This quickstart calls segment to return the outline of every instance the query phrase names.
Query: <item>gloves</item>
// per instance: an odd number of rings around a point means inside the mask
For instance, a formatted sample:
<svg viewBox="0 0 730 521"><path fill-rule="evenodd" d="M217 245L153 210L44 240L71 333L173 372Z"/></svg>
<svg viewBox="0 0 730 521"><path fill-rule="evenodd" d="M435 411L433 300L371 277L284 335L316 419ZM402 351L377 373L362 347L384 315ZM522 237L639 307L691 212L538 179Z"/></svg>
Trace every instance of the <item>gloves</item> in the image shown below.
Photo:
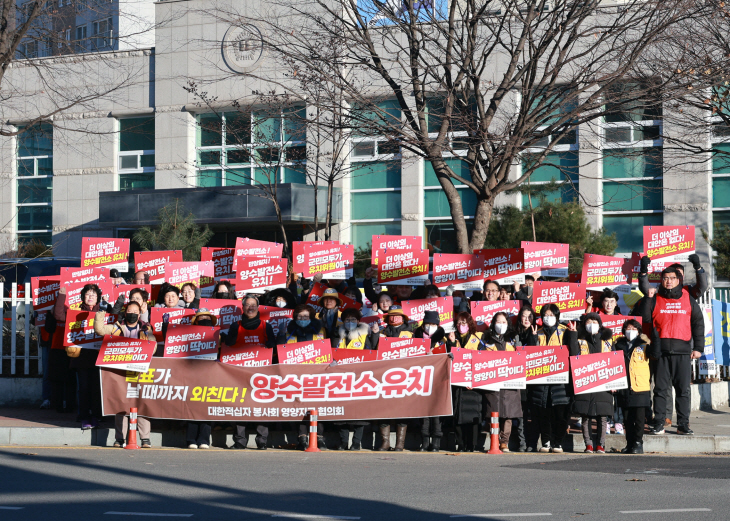
<svg viewBox="0 0 730 521"><path fill-rule="evenodd" d="M449 358L449 359L453 360L454 358L454 357L453 353L449 353L451 352L447 353L447 355Z"/></svg>
<svg viewBox="0 0 730 521"><path fill-rule="evenodd" d="M163 323L168 323L169 321L170 316L169 313L165 313L164 315L163 313L162 319Z"/></svg>
<svg viewBox="0 0 730 521"><path fill-rule="evenodd" d="M103 299L102 299L100 303L99 309L107 313L111 313L112 307L108 302Z"/></svg>
<svg viewBox="0 0 730 521"><path fill-rule="evenodd" d="M455 290L454 287L454 285L449 285L446 289L445 293L447 297L448 296L452 296Z"/></svg>
<svg viewBox="0 0 730 521"><path fill-rule="evenodd" d="M700 259L698 254L691 254L688 259L690 263L692 263L694 269L697 271L701 269Z"/></svg>
<svg viewBox="0 0 730 521"><path fill-rule="evenodd" d="M646 273L648 272L648 268L651 262L651 259L647 256L645 256L641 258L640 263L640 273Z"/></svg>

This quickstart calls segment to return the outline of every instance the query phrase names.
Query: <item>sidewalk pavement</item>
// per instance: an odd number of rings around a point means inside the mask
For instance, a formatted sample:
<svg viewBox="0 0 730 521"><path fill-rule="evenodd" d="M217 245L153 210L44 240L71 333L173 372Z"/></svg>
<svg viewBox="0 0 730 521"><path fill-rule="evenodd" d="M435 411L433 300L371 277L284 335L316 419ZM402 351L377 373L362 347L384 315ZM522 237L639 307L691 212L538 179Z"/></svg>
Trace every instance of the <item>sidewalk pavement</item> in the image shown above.
<svg viewBox="0 0 730 521"><path fill-rule="evenodd" d="M111 446L114 442L114 417L107 417L97 429L82 431L73 413L59 413L55 411L26 408L0 408L0 446ZM676 427L667 427L665 435L644 435L644 452L667 453L730 453L730 406L711 410L692 411L690 423L695 435L685 436L676 434ZM151 444L156 447L185 447L184 422L171 420L152 420ZM293 448L296 443L296 433L285 422L270 426L269 446L275 448ZM223 447L232 445L232 424L214 423L212 446ZM582 452L585 447L580 432L572 426L564 444L565 451ZM607 436L606 451L619 450L627 444L623 435L612 434ZM415 451L420 445L420 430L409 426L406 448ZM362 448L370 449L379 442L375 426L366 428ZM338 428L325 423L328 447L335 448L339 443ZM453 434L446 433L442 446L445 450L453 449ZM249 430L249 447L254 447L255 424ZM395 432L391 436L391 445L395 445ZM515 450L518 446L510 444L510 449ZM512 441L516 442L514 432ZM486 444L485 434L482 438Z"/></svg>

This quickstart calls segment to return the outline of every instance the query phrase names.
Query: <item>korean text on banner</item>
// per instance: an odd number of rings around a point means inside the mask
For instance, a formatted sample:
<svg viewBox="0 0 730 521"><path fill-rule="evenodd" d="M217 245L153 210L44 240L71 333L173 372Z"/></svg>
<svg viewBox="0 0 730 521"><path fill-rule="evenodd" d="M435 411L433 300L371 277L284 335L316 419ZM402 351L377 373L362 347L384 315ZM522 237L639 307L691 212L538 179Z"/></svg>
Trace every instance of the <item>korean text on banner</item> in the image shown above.
<svg viewBox="0 0 730 521"><path fill-rule="evenodd" d="M277 345L277 351L279 364L328 364L332 362L331 343L329 340L315 340L311 341Z"/></svg>
<svg viewBox="0 0 730 521"><path fill-rule="evenodd" d="M712 299L713 334L714 354L716 364L721 366L726 365L730 365L730 303L719 301Z"/></svg>
<svg viewBox="0 0 730 521"><path fill-rule="evenodd" d="M233 270L237 271L237 265L239 257L263 257L282 258L283 244L279 243L237 237L234 258Z"/></svg>
<svg viewBox="0 0 730 521"><path fill-rule="evenodd" d="M689 255L695 253L695 226L643 226L643 238L644 252L652 259L676 262L687 262Z"/></svg>
<svg viewBox="0 0 730 521"><path fill-rule="evenodd" d="M525 282L525 253L523 248L515 249L488 249L474 250L474 253L482 256L484 260L483 268L485 280L490 280L502 285L510 285L516 282L521 284Z"/></svg>
<svg viewBox="0 0 730 521"><path fill-rule="evenodd" d="M623 389L628 388L628 383L623 351L614 351L610 352L575 356L570 356L570 367L575 395Z"/></svg>
<svg viewBox="0 0 730 521"><path fill-rule="evenodd" d="M373 235L371 245L371 261L372 265L378 265L378 255L385 250L405 250L410 251L423 249L423 239L419 236L380 235Z"/></svg>
<svg viewBox="0 0 730 521"><path fill-rule="evenodd" d="M517 351L472 351L472 375L473 383L471 387L494 391L502 389L526 389L525 353Z"/></svg>
<svg viewBox="0 0 730 521"><path fill-rule="evenodd" d="M274 334L278 336L279 332L285 330L289 323L293 318L293 309L287 309L260 305L258 309L261 321L268 322L272 327Z"/></svg>
<svg viewBox="0 0 730 521"><path fill-rule="evenodd" d="M537 274L550 277L568 277L569 253L569 244L547 243L522 241L521 246L524 250L525 268L525 273L530 274Z"/></svg>
<svg viewBox="0 0 730 521"><path fill-rule="evenodd" d="M615 289L617 293L630 293L633 274L632 264L630 259L608 256L589 254L585 253L584 258L581 282L587 289L599 289L608 288Z"/></svg>
<svg viewBox="0 0 730 521"><path fill-rule="evenodd" d="M95 313L90 311L68 310L65 328L63 345L67 347L75 347L100 350L103 338L95 334L94 329ZM105 324L111 324L114 319L114 315L105 315Z"/></svg>
<svg viewBox="0 0 730 521"><path fill-rule="evenodd" d="M294 271L298 273L297 266L302 268L301 272L305 278L313 278L316 274L320 273L328 279L346 279L352 277L354 261L354 250L352 245L322 245L316 246L305 243L303 253L296 256L294 263Z"/></svg>
<svg viewBox="0 0 730 521"><path fill-rule="evenodd" d="M437 311L440 319L440 325L447 333L454 330L453 315L453 301L452 297L435 297L437 298L410 300L402 302L402 307L403 311L409 318L409 322L420 325L423 320L426 311Z"/></svg>
<svg viewBox="0 0 730 521"><path fill-rule="evenodd" d="M565 384L569 382L569 354L567 346L525 346L516 348L525 353L526 379L528 384Z"/></svg>
<svg viewBox="0 0 730 521"><path fill-rule="evenodd" d="M81 257L81 267L99 267L103 266L112 269L116 269L120 272L127 272L129 261L130 239L112 238L91 238L85 237L82 240Z"/></svg>
<svg viewBox="0 0 730 521"><path fill-rule="evenodd" d="M60 288L60 276L44 276L40 277L31 277L31 289L33 310L38 313L34 323L39 328L44 327L47 312L50 312L54 305Z"/></svg>
<svg viewBox="0 0 730 521"><path fill-rule="evenodd" d="M495 314L499 312L505 312L511 317L517 317L518 313L521 308L521 302L518 300L508 300L504 301L478 301L470 303L471 309L471 314L477 326L477 331L483 332L488 329Z"/></svg>
<svg viewBox="0 0 730 521"><path fill-rule="evenodd" d="M208 277L201 279L201 296L206 297L211 297L217 281L224 279L235 278L233 267L235 255L235 248L203 247L201 250L201 261L211 261L214 265L214 276L212 279Z"/></svg>
<svg viewBox="0 0 730 521"><path fill-rule="evenodd" d="M96 362L96 366L133 372L144 372L148 371L156 346L156 342L147 340L108 335L103 337L103 339Z"/></svg>
<svg viewBox="0 0 730 521"><path fill-rule="evenodd" d="M433 259L433 277L434 285L441 289L453 285L455 290L481 290L484 282L484 273L483 271L484 259L481 255L459 254L434 254Z"/></svg>
<svg viewBox="0 0 730 521"><path fill-rule="evenodd" d="M458 348L453 348L451 352L453 356L451 367L451 384L456 386L467 387L473 387L472 376L472 358L473 350Z"/></svg>
<svg viewBox="0 0 730 521"><path fill-rule="evenodd" d="M129 411L130 407L137 407L139 414L146 417L204 421L301 421L314 408L322 420L340 421L381 419L384 414L393 418L416 418L452 415L451 389L449 383L449 358L445 355L430 355L404 360L375 361L336 367L325 364L300 364L247 368L203 360L194 362L156 357L147 373L136 373L102 369L103 415Z"/></svg>
<svg viewBox="0 0 730 521"><path fill-rule="evenodd" d="M68 267L60 268L60 283L62 288L72 283L96 283L99 281L110 280L109 269L104 267L78 268Z"/></svg>
<svg viewBox="0 0 730 521"><path fill-rule="evenodd" d="M177 263L183 261L182 250L165 250L163 251L147 251L135 252L134 256L135 262L135 272L143 271L148 274L150 283L155 284L159 284L165 282L165 263Z"/></svg>
<svg viewBox="0 0 730 521"><path fill-rule="evenodd" d="M231 346L223 345L221 348L221 354L220 361L225 364L243 367L263 367L271 365L272 363L274 349L261 346Z"/></svg>
<svg viewBox="0 0 730 521"><path fill-rule="evenodd" d="M349 364L373 361L377 359L378 353L379 352L367 349L344 349L332 348L332 354L333 360L337 362L338 365L343 364Z"/></svg>
<svg viewBox="0 0 730 521"><path fill-rule="evenodd" d="M703 305L702 307L705 330L705 340L704 351L699 360L698 359L699 369L699 374L702 375L713 376L717 374L717 368L714 354L713 333L713 305Z"/></svg>
<svg viewBox="0 0 730 521"><path fill-rule="evenodd" d="M125 304L129 302L129 296L131 291L135 289L140 289L146 292L148 296L148 301L151 300L152 287L151 284L140 284L142 285L134 284L117 284L112 286L111 293L111 298L110 296L112 302L116 301L120 295L124 295L124 300Z"/></svg>
<svg viewBox="0 0 730 521"><path fill-rule="evenodd" d="M198 262L174 262L165 264L165 278L168 283L179 288L189 282L195 284L198 288L200 285L200 280L202 276L213 278L214 268L214 263L210 261L202 261Z"/></svg>
<svg viewBox="0 0 730 521"><path fill-rule="evenodd" d="M163 323L164 315L167 314L169 320L168 324L191 324L191 320L195 315L196 311L194 309L186 308L161 308L153 307L150 311L150 323L158 339L162 338L156 333L161 333Z"/></svg>
<svg viewBox="0 0 730 521"><path fill-rule="evenodd" d="M614 340L615 339L622 335L622 329L625 322L632 319L637 320L641 325L642 317L619 315L606 315L602 313L599 313L603 327L605 327L612 330Z"/></svg>
<svg viewBox="0 0 730 521"><path fill-rule="evenodd" d="M238 257L236 282L236 289L244 291L248 293L263 293L278 288L282 288L286 287L287 277L287 259L279 258L245 257Z"/></svg>
<svg viewBox="0 0 730 521"><path fill-rule="evenodd" d="M405 358L417 356L423 356L429 353L430 347L430 340L421 338L390 338L387 337L378 339L377 360L390 360L400 358Z"/></svg>
<svg viewBox="0 0 730 521"><path fill-rule="evenodd" d="M218 356L218 347L220 331L218 327L177 324L173 324L168 327L166 336L164 340L164 347L163 356L170 358L205 359L212 360L216 360Z"/></svg>
<svg viewBox="0 0 730 521"><path fill-rule="evenodd" d="M239 321L242 315L242 301L234 299L206 299L200 300L200 309L205 309L216 317L217 321L216 325L225 331L234 323Z"/></svg>
<svg viewBox="0 0 730 521"><path fill-rule="evenodd" d="M378 283L383 284L395 283L409 285L423 285L428 284L429 260L429 250L419 248L417 249L385 249L377 251L373 250L373 255L375 259L374 265L376 266Z"/></svg>
<svg viewBox="0 0 730 521"><path fill-rule="evenodd" d="M653 259L652 260L647 269L648 279L649 283L655 285L661 282L661 272L673 262L668 261ZM631 263L633 274L633 283L638 283L638 275L640 272L640 259L645 256L644 253L636 252L632 252Z"/></svg>
<svg viewBox="0 0 730 521"><path fill-rule="evenodd" d="M539 313L543 306L551 303L557 305L560 311L560 319L574 320L579 319L581 315L585 314L586 302L586 295L585 286L581 283L570 283L554 282L536 281L533 287L533 303L535 311Z"/></svg>
<svg viewBox="0 0 730 521"><path fill-rule="evenodd" d="M305 250L310 247L329 247L339 245L339 241L294 241L292 244L292 255L293 253L292 269L294 273L303 273L307 270Z"/></svg>

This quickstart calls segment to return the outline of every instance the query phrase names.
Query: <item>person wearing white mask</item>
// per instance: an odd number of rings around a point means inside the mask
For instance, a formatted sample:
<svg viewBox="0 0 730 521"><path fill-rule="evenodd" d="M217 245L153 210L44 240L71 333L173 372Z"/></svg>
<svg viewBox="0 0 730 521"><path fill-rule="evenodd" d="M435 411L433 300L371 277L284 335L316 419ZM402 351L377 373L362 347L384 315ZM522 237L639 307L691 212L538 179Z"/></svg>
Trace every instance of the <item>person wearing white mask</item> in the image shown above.
<svg viewBox="0 0 730 521"><path fill-rule="evenodd" d="M622 328L622 336L616 339L614 346L616 351L623 351L627 370L629 377L629 388L618 391L616 397L620 405L625 408L625 433L627 444L621 452L631 454L643 454L643 435L647 409L651 408L650 375L649 338L641 332L641 324L637 321L632 319L626 321Z"/></svg>
<svg viewBox="0 0 730 521"><path fill-rule="evenodd" d="M414 332L414 338L430 339L430 349L443 345L446 341L446 337L444 329L440 325L440 321L439 312L430 310L432 311L425 311L422 325L417 328ZM439 417L427 417L421 419L421 426L422 444L420 450L425 451L439 452L442 435L442 419Z"/></svg>
<svg viewBox="0 0 730 521"><path fill-rule="evenodd" d="M582 431L587 453L597 453L605 453L605 439L608 416L614 415L614 402L612 392L608 391L595 392L576 395L573 405L573 412L581 416L582 422ZM570 355L575 356L609 352L613 351L613 334L611 330L602 326L601 317L596 313L588 313L582 317L580 328L576 330L572 329L566 334ZM599 437L595 445L592 440L592 424L594 420L597 425Z"/></svg>
<svg viewBox="0 0 730 521"><path fill-rule="evenodd" d="M295 296L289 289L283 288L278 288L265 293L260 300L262 305L284 309L294 309L298 303Z"/></svg>
<svg viewBox="0 0 730 521"><path fill-rule="evenodd" d="M518 423L523 415L520 392L516 389L505 389L497 391L485 391L484 413L486 418L490 417L492 412L498 412L500 428L500 451L509 452L509 441L512 430L513 423ZM520 344L519 338L513 330L509 316L504 312L498 312L493 317L485 338L486 350L491 351L515 351L515 346Z"/></svg>

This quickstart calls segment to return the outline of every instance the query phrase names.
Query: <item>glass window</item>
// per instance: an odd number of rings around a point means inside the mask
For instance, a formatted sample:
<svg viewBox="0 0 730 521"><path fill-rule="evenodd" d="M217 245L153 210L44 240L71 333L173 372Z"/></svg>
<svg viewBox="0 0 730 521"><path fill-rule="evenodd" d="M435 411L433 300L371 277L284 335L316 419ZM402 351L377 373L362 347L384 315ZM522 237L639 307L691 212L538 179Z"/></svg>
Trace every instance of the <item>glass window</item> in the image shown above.
<svg viewBox="0 0 730 521"><path fill-rule="evenodd" d="M713 194L713 208L730 208L730 177L720 177L718 178L713 178L712 182Z"/></svg>
<svg viewBox="0 0 730 521"><path fill-rule="evenodd" d="M19 244L27 243L29 242L40 241L48 247L50 248L52 245L52 232L46 232L44 233L18 233L17 235Z"/></svg>
<svg viewBox="0 0 730 521"><path fill-rule="evenodd" d="M265 112L256 111L254 114L254 129L253 138L256 143L261 143L281 142L281 117L277 116L273 117Z"/></svg>
<svg viewBox="0 0 730 521"><path fill-rule="evenodd" d="M662 170L663 156L661 147L653 147L649 148L635 148L607 149L603 150L603 178L610 179L640 177L656 178L662 176Z"/></svg>
<svg viewBox="0 0 730 521"><path fill-rule="evenodd" d="M445 161L455 174L456 174L468 180L471 180L468 164L463 160L456 158L445 159ZM425 186L441 186L435 173L434 167L430 161L424 159L424 180ZM452 181L456 185L461 184L456 179Z"/></svg>
<svg viewBox="0 0 730 521"><path fill-rule="evenodd" d="M18 136L18 157L39 156L52 155L53 151L52 136L52 125L43 123L39 127L38 125L24 129Z"/></svg>
<svg viewBox="0 0 730 521"><path fill-rule="evenodd" d="M401 235L401 222L389 222L387 223L369 223L351 224L351 230L352 244L356 250L359 248L366 248L372 245L372 235Z"/></svg>
<svg viewBox="0 0 730 521"><path fill-rule="evenodd" d="M394 161L388 162L354 163L351 172L351 187L353 190L362 189L397 188L401 187L401 167L400 162Z"/></svg>
<svg viewBox="0 0 730 521"><path fill-rule="evenodd" d="M459 253L459 248L456 239L456 232L452 221L426 221L424 233L427 242L427 246L431 253ZM473 222L470 218L466 223L468 233L471 233L473 226Z"/></svg>
<svg viewBox="0 0 730 521"><path fill-rule="evenodd" d="M18 214L17 218L18 222L18 231L41 230L46 229L50 230L52 226L52 207L47 205L42 206L22 206L18 207Z"/></svg>
<svg viewBox="0 0 730 521"><path fill-rule="evenodd" d="M39 203L52 203L52 177L44 177L46 178L24 179L18 179L18 183L17 198L18 204Z"/></svg>
<svg viewBox="0 0 730 521"><path fill-rule="evenodd" d="M230 186L251 185L251 167L235 169L227 169L226 171L225 182L226 186Z"/></svg>
<svg viewBox="0 0 730 521"><path fill-rule="evenodd" d="M722 144L715 144L714 147L715 152L713 155L713 174L730 174L730 143L724 143Z"/></svg>
<svg viewBox="0 0 730 521"><path fill-rule="evenodd" d="M251 143L251 114L247 112L230 112L225 114L226 141L226 145L242 145ZM220 144L220 136L216 144Z"/></svg>
<svg viewBox="0 0 730 521"><path fill-rule="evenodd" d="M385 129L387 134L387 127L400 127L401 113L400 106L397 100L382 100L384 101L375 102L374 106L369 104L364 108L357 104L353 105L352 110L352 125L355 129L353 134L364 136L377 136L382 134Z"/></svg>
<svg viewBox="0 0 730 521"><path fill-rule="evenodd" d="M212 187L223 186L223 176L221 170L199 170L197 177L197 186L202 187Z"/></svg>
<svg viewBox="0 0 730 521"><path fill-rule="evenodd" d="M628 183L604 182L603 187L603 193L604 211L654 210L662 210L662 185L661 181L638 181Z"/></svg>
<svg viewBox="0 0 730 521"><path fill-rule="evenodd" d="M540 89L535 92L530 111L535 116L537 121L542 121L543 125L547 126L558 122L563 114L569 114L575 110L578 102L577 97L572 90L564 86L554 86L548 89Z"/></svg>
<svg viewBox="0 0 730 521"><path fill-rule="evenodd" d="M140 173L138 174L121 174L119 177L120 191L147 189L155 189L155 173Z"/></svg>
<svg viewBox="0 0 730 521"><path fill-rule="evenodd" d="M578 153L573 151L551 153L546 156L541 165L537 167L530 177L530 183L549 182L553 181L560 182L566 179L570 179L576 182L579 178L579 166ZM530 168L536 156L527 155L525 158L525 168Z"/></svg>
<svg viewBox="0 0 730 521"><path fill-rule="evenodd" d="M216 114L204 114L199 117L198 141L197 145L201 147L216 146L220 146L222 143L222 120L220 116Z"/></svg>
<svg viewBox="0 0 730 521"><path fill-rule="evenodd" d="M306 107L291 107L283 110L284 124L284 134L283 138L284 142L298 142L305 141L306 137Z"/></svg>
<svg viewBox="0 0 730 521"><path fill-rule="evenodd" d="M603 224L606 234L615 233L618 241L617 252L625 252L642 251L643 245L643 227L651 225L654 226L661 226L663 222L663 215L657 213L653 214L625 215L604 215L603 220Z"/></svg>
<svg viewBox="0 0 730 521"><path fill-rule="evenodd" d="M284 167L283 172L284 170L283 181L285 183L293 183L306 184L306 175L305 170L303 166L292 166L290 167Z"/></svg>
<svg viewBox="0 0 730 521"><path fill-rule="evenodd" d="M605 122L623 122L653 120L662 119L662 106L657 93L652 87L638 82L623 82L608 89L605 109L607 113L605 117Z"/></svg>
<svg viewBox="0 0 730 521"><path fill-rule="evenodd" d="M355 220L366 219L372 219L401 218L401 192L397 191L391 192L359 192L351 193L351 219Z"/></svg>
<svg viewBox="0 0 730 521"><path fill-rule="evenodd" d="M424 206L425 210L424 217L450 217L450 209L446 195L442 190L424 190ZM473 216L475 212L477 199L475 193L470 189L466 188L456 189L459 193L462 201L463 214L466 216Z"/></svg>
<svg viewBox="0 0 730 521"><path fill-rule="evenodd" d="M536 190L530 193L522 192L522 208L530 209L530 196L533 209L538 206L543 202L554 203L562 202L565 203L575 201L579 199L578 188L578 183L574 184L563 184L558 190L552 191L539 191L540 185L532 185ZM520 187L524 190L528 190L528 185L524 184Z"/></svg>
<svg viewBox="0 0 730 521"><path fill-rule="evenodd" d="M730 211L720 211L718 212L713 212L713 224L720 224L730 226Z"/></svg>
<svg viewBox="0 0 730 521"><path fill-rule="evenodd" d="M144 117L140 118L128 118L119 120L120 130L120 151L130 151L151 150L155 150L155 122L154 117Z"/></svg>

